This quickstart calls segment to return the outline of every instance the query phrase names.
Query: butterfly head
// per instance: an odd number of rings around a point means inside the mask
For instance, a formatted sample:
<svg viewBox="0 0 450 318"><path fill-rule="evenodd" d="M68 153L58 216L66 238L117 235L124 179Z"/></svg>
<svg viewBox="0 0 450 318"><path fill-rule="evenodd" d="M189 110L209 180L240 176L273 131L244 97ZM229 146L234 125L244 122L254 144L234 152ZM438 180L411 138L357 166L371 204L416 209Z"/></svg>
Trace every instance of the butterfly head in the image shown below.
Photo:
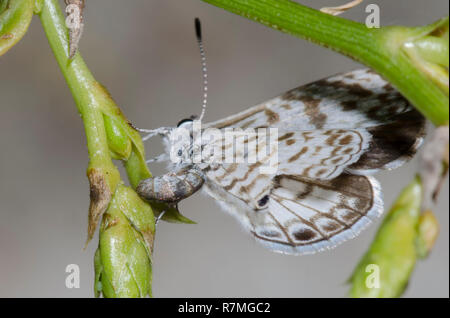
<svg viewBox="0 0 450 318"><path fill-rule="evenodd" d="M170 149L170 159L172 163L179 165L191 164L192 160L194 139L194 122L195 116L192 116L189 118L181 120L175 128L171 129L167 136L166 141Z"/></svg>

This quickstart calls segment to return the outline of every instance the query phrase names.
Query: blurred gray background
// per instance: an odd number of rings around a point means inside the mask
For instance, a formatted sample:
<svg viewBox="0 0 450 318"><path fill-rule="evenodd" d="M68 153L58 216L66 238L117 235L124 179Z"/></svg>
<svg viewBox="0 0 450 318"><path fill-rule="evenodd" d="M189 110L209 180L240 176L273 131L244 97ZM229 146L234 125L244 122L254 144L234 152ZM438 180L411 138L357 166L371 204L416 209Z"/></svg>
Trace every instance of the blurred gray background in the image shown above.
<svg viewBox="0 0 450 318"><path fill-rule="evenodd" d="M193 27L193 19L197 16L202 19L209 67L209 107L205 120L215 120L242 110L302 84L339 72L358 68L358 64L340 55L302 40L280 33L197 0L95 0L87 0L86 27L80 44L81 52L96 78L107 87L130 120L138 127L149 128L175 124L181 119L200 112L201 100L201 67ZM19 44L0 59L0 297L93 297L93 257L97 242L96 236L86 251L82 250L86 237L89 191L85 171L88 159L82 122L78 114L73 100L50 50L39 20L35 17L28 32ZM357 238L331 251L309 256L295 257L275 254L257 245L249 235L243 232L237 222L218 208L212 200L199 193L180 204L185 215L196 221L198 225L180 225L161 222L158 227L154 257L154 297L344 297L349 289L345 281L373 238L380 220ZM441 233L429 259L418 263L405 297L449 297L449 252L448 185L447 181L435 211L441 225ZM448 14L448 1L387 0L366 2L380 4L382 24L423 25ZM390 206L401 189L410 181L418 166L416 159L400 169L377 174L384 190L386 208ZM65 285L67 264L79 264L81 272L81 289L67 289ZM345 3L337 0L321 1L303 0L298 2L317 8ZM365 6L361 5L343 16L359 21L365 21ZM159 154L163 149L156 138L147 144L148 157ZM164 173L164 167L156 166L151 168L154 174Z"/></svg>

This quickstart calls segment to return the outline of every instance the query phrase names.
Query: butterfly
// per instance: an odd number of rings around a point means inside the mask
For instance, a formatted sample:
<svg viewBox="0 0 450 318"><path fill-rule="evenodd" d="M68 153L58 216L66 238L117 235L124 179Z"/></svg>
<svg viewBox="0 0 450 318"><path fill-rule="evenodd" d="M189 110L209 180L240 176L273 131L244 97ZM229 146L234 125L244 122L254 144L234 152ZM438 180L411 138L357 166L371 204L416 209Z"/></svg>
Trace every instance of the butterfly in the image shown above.
<svg viewBox="0 0 450 318"><path fill-rule="evenodd" d="M215 199L220 206L238 220L245 230L264 246L274 251L290 254L309 254L332 248L356 235L383 212L383 201L380 185L372 175L379 170L397 168L410 159L421 145L425 131L425 119L402 95L376 73L367 68L329 77L289 91L279 96L234 115L214 122L202 124L199 132L216 131L216 139L194 137L194 125L201 123L204 111L199 120L189 119L181 121L177 127L164 127L149 131L147 137L162 135L167 151L156 160L171 160L171 171L165 175L141 181L137 189L138 195L147 200L175 204L201 189L208 195ZM274 147L270 147L267 137L248 134L239 141L225 137L227 131L258 131L262 129L277 131ZM223 152L219 157L196 158L196 153L209 153L213 145ZM252 141L261 155L259 160L250 162L250 145ZM223 159L224 150L235 156L240 155L244 160L231 162ZM188 131L187 138L174 138L180 128ZM274 168L270 173L260 173L263 166Z"/></svg>

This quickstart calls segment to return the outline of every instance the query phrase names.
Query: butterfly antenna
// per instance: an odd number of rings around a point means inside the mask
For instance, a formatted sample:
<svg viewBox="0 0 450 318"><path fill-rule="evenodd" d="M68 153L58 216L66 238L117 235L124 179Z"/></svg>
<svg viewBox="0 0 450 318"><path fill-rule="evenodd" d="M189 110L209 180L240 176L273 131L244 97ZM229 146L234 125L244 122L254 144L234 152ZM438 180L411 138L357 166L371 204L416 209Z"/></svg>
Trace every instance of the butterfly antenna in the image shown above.
<svg viewBox="0 0 450 318"><path fill-rule="evenodd" d="M203 96L202 109L201 114L199 118L200 122L202 120L204 116L206 111L208 92L207 66L206 61L206 55L204 49L202 37L202 32L200 19L196 17L195 22L195 28L198 46L200 51L202 67L203 81Z"/></svg>

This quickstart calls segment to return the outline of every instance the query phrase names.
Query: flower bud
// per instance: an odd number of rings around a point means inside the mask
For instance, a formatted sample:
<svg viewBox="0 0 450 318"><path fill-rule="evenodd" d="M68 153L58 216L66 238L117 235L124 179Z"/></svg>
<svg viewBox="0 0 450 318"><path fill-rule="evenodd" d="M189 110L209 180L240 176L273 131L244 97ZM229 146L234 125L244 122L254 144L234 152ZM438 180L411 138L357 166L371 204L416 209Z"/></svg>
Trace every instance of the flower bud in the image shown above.
<svg viewBox="0 0 450 318"><path fill-rule="evenodd" d="M419 233L417 243L417 251L420 258L426 258L429 254L434 245L439 233L439 225L437 220L435 216L431 210L427 210L420 216L419 223L418 231Z"/></svg>
<svg viewBox="0 0 450 318"><path fill-rule="evenodd" d="M104 122L107 138L109 148L114 159L121 160L127 160L130 156L132 148L132 144L131 140L127 134L126 128L122 127L121 123L112 117L104 115Z"/></svg>
<svg viewBox="0 0 450 318"><path fill-rule="evenodd" d="M153 245L154 227L154 217L150 206L139 198L137 194L131 189L122 185L119 185L107 210L104 214L100 231L100 243L94 260L96 273L95 286L95 292L97 296L102 293L104 297L112 298L119 297L145 297L151 294L151 254Z"/></svg>
<svg viewBox="0 0 450 318"><path fill-rule="evenodd" d="M405 288L415 264L417 255L416 250L417 226L420 212L422 187L418 177L411 184L404 189L393 206L383 222L371 246L368 251L357 266L350 280L352 287L350 293L351 297L375 297L379 298L388 297L399 297Z"/></svg>

